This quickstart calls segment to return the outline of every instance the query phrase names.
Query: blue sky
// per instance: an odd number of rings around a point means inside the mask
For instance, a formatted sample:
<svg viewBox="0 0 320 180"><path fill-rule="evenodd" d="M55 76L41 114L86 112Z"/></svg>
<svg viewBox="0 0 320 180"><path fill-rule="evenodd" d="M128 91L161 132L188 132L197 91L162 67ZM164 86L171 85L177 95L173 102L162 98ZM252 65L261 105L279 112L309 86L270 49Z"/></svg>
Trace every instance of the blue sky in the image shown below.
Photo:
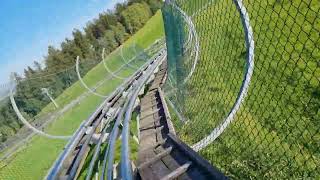
<svg viewBox="0 0 320 180"><path fill-rule="evenodd" d="M28 65L32 65L34 60L41 61L46 54L48 45L54 45L55 47L59 47L59 45L65 38L70 37L74 28L81 29L90 20L98 16L98 14L113 7L116 2L122 2L125 0L1 0L0 5L0 84L3 84L8 81L8 78L11 72L23 72L24 67Z"/></svg>

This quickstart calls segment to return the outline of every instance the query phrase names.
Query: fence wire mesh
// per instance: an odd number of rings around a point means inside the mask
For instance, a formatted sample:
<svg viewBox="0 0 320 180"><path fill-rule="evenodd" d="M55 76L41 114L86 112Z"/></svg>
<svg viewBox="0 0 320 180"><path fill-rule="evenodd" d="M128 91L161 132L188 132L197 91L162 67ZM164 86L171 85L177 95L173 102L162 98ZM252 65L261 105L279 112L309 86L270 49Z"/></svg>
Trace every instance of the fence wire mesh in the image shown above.
<svg viewBox="0 0 320 180"><path fill-rule="evenodd" d="M168 79L164 88L167 100L173 115L175 127L179 137L190 145L204 157L232 178L284 179L299 178L320 178L320 45L320 0L314 0L201 0L172 0L166 2L162 10L165 25L168 54Z"/></svg>
<svg viewBox="0 0 320 180"><path fill-rule="evenodd" d="M29 176L29 171L28 167L21 169L9 165L12 160L17 161L21 164L25 164L39 157L43 157L41 163L46 164L47 168L51 166L55 158L64 146L68 139L80 125L82 121L90 115L104 99L148 60L153 54L162 48L164 41L159 40L146 49L135 43L127 44L108 55L102 55L102 50L96 50L92 58L80 58L72 60L72 63L65 65L61 63L57 64L60 70L53 72L41 67L32 69L25 73L25 78L14 73L12 82L0 85L0 123L2 126L0 129L0 146L1 154L0 159L4 174L4 179L9 179L16 174L23 176ZM40 147L35 150L38 156L29 156L19 157L18 152L30 153L30 147ZM6 122L13 130L5 127ZM51 153L52 157L46 155L47 152ZM17 106L15 110L13 106Z"/></svg>

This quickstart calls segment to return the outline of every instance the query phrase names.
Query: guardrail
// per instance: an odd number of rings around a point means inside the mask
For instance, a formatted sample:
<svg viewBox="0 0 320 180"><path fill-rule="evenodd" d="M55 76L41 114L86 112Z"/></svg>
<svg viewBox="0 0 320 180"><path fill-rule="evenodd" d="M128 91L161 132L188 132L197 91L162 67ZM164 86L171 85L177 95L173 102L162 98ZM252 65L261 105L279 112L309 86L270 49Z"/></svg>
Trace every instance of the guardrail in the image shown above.
<svg viewBox="0 0 320 180"><path fill-rule="evenodd" d="M130 98L128 107L127 108L123 125L122 134L122 139L121 160L121 175L123 179L127 179L128 180L132 179L132 171L130 158L129 151L130 153L129 138L129 132L130 122L132 115L133 109L139 93L147 81L153 73L157 67L161 64L166 56L165 55L159 58L161 58L159 61L155 62L154 66L150 69L147 75L140 81L133 94Z"/></svg>
<svg viewBox="0 0 320 180"><path fill-rule="evenodd" d="M140 68L111 94L97 109L87 120L82 123L78 129L74 134L69 142L65 147L65 150L60 154L58 159L57 159L47 175L46 179L56 179L60 174L67 159L71 154L74 150L77 145L83 140L86 132L90 126L97 127L103 117L108 111L111 106L111 103L115 103L119 98L123 96L124 92L129 91L135 84L140 78L144 79L152 72L148 69L153 69L154 65L158 60L158 56L155 56L152 58ZM74 162L71 167L68 168L68 179L72 179L76 176L81 160L83 160L82 156L84 155L84 150L81 149L77 156L81 158L76 157ZM83 147L85 148L91 140L94 130L85 138L87 138L85 142ZM163 48L160 52L160 54L166 52ZM117 115L119 118L118 114L122 112L117 110ZM129 95L127 94L124 96L126 97Z"/></svg>
<svg viewBox="0 0 320 180"><path fill-rule="evenodd" d="M150 63L150 67L148 71L143 73L145 74L140 81L141 82L137 82L136 86L133 90L132 94L125 104L121 110L119 114L113 130L112 131L109 143L109 146L106 153L104 158L102 175L103 179L104 179L107 174L107 178L109 180L113 179L113 166L114 162L115 144L116 139L117 141L118 133L119 129L118 128L123 118L124 113L126 113L122 131L122 147L123 153L122 151L121 156L124 158L121 158L122 163L120 164L127 164L120 169L123 169L129 167L128 172L126 173L131 174L131 170L129 157L128 152L129 154L129 125L128 123L131 118L131 115L134 104L137 97L139 93L143 86L147 81L153 73L156 68L160 63L161 58L164 59L166 53L163 49L160 53L160 54L155 61ZM107 168L107 173L106 175L105 172L105 168ZM108 160L107 162L107 158L108 156Z"/></svg>

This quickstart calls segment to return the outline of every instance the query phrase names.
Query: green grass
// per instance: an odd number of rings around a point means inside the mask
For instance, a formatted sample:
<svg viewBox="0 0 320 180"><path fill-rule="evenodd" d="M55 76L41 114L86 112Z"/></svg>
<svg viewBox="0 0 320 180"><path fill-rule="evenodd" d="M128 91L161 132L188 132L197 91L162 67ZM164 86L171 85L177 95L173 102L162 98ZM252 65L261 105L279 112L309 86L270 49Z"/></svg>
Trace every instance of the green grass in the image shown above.
<svg viewBox="0 0 320 180"><path fill-rule="evenodd" d="M319 16L320 4L319 0L305 1L296 0L292 1L261 0L251 1L244 1L249 13L254 34L255 44L255 67L252 82L245 102L237 114L236 119L216 141L200 152L203 156L229 176L236 179L287 179L310 178L319 179L320 175L319 133L320 107L319 94L320 70L319 66L320 48L319 34L320 30ZM196 71L191 80L185 87L183 98L178 99L186 117L191 121L182 127L176 126L180 137L190 145L194 144L207 135L227 116L236 99L243 79L246 53L243 28L240 19L239 14L232 1L219 1L214 1L209 7L201 11L193 19L200 41L200 59ZM190 13L204 4L189 1L182 6Z"/></svg>
<svg viewBox="0 0 320 180"><path fill-rule="evenodd" d="M130 126L130 131L131 135L129 144L131 153L130 157L132 161L136 161L137 160L138 150L138 144L133 137L134 136L138 137L137 136L138 132L137 131L137 120L138 112L134 111L131 119ZM92 159L93 153L95 149L94 148L96 147L92 146L87 158L86 157L85 163L82 168L80 172L79 179L85 179L85 178L87 174L88 168ZM93 171L93 177L95 177L95 174L98 172L100 179L102 164L103 160L107 146L109 146L105 143L101 145L100 155L97 161L101 161L98 163ZM119 164L121 160L121 139L118 139L116 142L115 148L114 163L119 165ZM113 128L110 128L110 132L111 130ZM96 170L98 170L99 167L99 171Z"/></svg>
<svg viewBox="0 0 320 180"><path fill-rule="evenodd" d="M38 136L34 136L25 146L20 152L16 154L8 160L1 163L5 164L0 170L0 179L42 179L45 175L61 151L62 152L64 145L68 142L63 140L53 140ZM46 132L59 135L70 135L79 127L80 123L88 117L104 99L93 95L88 95L85 99L60 117L55 121L47 126ZM163 37L162 17L159 11L155 16L150 19L145 26L126 42L124 50L125 50L128 57L132 56L126 48L131 46L129 45L134 42L140 47L145 48L152 44L157 39ZM72 100L78 97L86 91L78 81L62 93L56 100L60 106L66 105ZM84 80L91 88L98 82L106 77L106 71L101 63L100 63L84 76ZM97 92L104 94L109 94L123 81L115 79L108 81L102 86L97 89ZM108 59L107 63L110 64L110 69L114 70L121 65L122 61L119 54L120 51L116 50L107 57ZM128 76L134 72L134 69L128 68L120 72L120 76ZM50 104L42 110L41 115L54 110L53 104Z"/></svg>

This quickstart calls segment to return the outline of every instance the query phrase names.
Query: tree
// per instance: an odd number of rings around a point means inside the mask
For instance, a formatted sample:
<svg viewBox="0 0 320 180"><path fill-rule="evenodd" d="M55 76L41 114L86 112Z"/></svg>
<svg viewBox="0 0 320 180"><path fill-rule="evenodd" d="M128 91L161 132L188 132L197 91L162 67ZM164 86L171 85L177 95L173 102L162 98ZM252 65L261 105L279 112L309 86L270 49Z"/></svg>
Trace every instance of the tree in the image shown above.
<svg viewBox="0 0 320 180"><path fill-rule="evenodd" d="M122 18L124 23L127 30L130 34L133 34L139 30L147 21L151 16L151 11L147 4L145 3L139 4L141 3L134 3L133 5L127 6L129 7L125 10L121 12L121 18Z"/></svg>
<svg viewBox="0 0 320 180"><path fill-rule="evenodd" d="M118 22L116 25L111 27L112 31L117 32L115 33L114 34L115 38L119 45L123 43L127 38L128 40L129 35L126 31L125 27L120 23Z"/></svg>
<svg viewBox="0 0 320 180"><path fill-rule="evenodd" d="M42 67L40 63L36 61L33 62L33 63L36 71L39 72L43 71L42 70Z"/></svg>
<svg viewBox="0 0 320 180"><path fill-rule="evenodd" d="M90 43L88 39L78 30L77 29L73 31L74 42L75 46L76 46L80 49L81 53L78 55L83 58L84 58L89 54L90 50Z"/></svg>
<svg viewBox="0 0 320 180"><path fill-rule="evenodd" d="M127 6L126 3L117 3L115 7L116 10L116 14L119 18L120 17L122 12L125 10L126 10Z"/></svg>
<svg viewBox="0 0 320 180"><path fill-rule="evenodd" d="M109 12L103 14L99 14L99 17L97 22L95 23L98 23L102 25L105 29L110 29L112 25L116 25L117 23L117 17L109 11Z"/></svg>
<svg viewBox="0 0 320 180"><path fill-rule="evenodd" d="M110 52L115 49L115 48L119 46L119 45L115 37L115 32L111 30L107 30L104 35L103 37L98 40L99 45L101 48L105 48L105 52L109 53Z"/></svg>
<svg viewBox="0 0 320 180"><path fill-rule="evenodd" d="M69 87L78 80L74 69L69 68L74 66L76 57L79 56L84 60L91 60L99 56L103 47L107 53L111 52L125 41L132 34L139 30L151 16L153 12L157 9L159 0L129 0L128 3L118 3L114 11L109 11L99 14L99 17L88 23L82 32L76 28L72 33L73 37L70 39L65 39L61 44L60 48L48 46L48 54L43 58L44 66L35 60L33 66L28 66L24 71L24 78L15 72L13 75L17 82L15 97L16 102L19 109L27 119L33 119L44 107L50 103L50 100L41 94L41 88L48 87L51 89L53 97L58 97L65 89ZM0 102L0 141L5 141L10 136L14 134L21 126L8 100ZM82 63L80 66L82 72L86 74L94 65Z"/></svg>
<svg viewBox="0 0 320 180"><path fill-rule="evenodd" d="M32 75L36 73L35 72L29 65L27 68L28 69L24 69L24 73L25 77L29 78L27 77L32 77Z"/></svg>
<svg viewBox="0 0 320 180"><path fill-rule="evenodd" d="M146 1L149 5L150 8L152 12L152 14L154 14L162 7L163 3L163 1L159 0L146 0Z"/></svg>

